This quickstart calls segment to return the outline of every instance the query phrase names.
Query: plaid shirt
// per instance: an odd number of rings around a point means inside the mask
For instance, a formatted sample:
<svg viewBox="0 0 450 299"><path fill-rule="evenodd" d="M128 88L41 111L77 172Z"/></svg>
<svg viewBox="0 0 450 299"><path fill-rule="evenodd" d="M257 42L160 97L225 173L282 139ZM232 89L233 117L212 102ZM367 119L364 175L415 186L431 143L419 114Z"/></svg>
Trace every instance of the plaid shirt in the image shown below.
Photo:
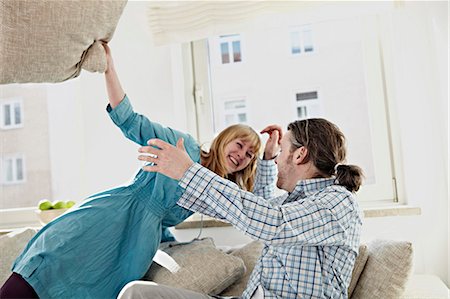
<svg viewBox="0 0 450 299"><path fill-rule="evenodd" d="M241 190L238 186L227 180L221 178L199 164L193 164L184 175L179 184L185 191L178 202L182 207L214 217L225 219L238 229L253 238L262 241L265 245L249 280L242 298L249 299L260 284L264 292L264 298L348 298L347 290L359 245L362 217L354 195L343 187L334 184L335 178L303 180L298 182L293 192L267 200L254 194Z"/></svg>

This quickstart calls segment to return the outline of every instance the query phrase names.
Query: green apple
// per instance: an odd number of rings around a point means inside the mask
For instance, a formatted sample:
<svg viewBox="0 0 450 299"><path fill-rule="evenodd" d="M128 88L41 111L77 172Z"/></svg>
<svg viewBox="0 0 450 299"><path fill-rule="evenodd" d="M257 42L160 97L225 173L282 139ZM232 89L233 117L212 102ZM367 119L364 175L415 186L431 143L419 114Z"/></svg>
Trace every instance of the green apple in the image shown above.
<svg viewBox="0 0 450 299"><path fill-rule="evenodd" d="M58 201L54 201L52 205L54 209L62 209L66 208L66 203L64 201L56 200Z"/></svg>
<svg viewBox="0 0 450 299"><path fill-rule="evenodd" d="M67 201L66 204L66 208L70 208L76 204L74 201Z"/></svg>
<svg viewBox="0 0 450 299"><path fill-rule="evenodd" d="M52 203L47 199L42 199L44 200L40 200L38 204L38 208L41 210L48 210L52 208Z"/></svg>

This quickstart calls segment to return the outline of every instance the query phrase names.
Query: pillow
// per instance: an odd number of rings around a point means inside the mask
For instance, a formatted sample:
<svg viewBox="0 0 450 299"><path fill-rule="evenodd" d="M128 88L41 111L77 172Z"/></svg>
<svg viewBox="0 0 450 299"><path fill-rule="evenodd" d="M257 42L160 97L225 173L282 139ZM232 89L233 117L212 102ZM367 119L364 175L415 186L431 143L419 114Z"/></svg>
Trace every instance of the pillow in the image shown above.
<svg viewBox="0 0 450 299"><path fill-rule="evenodd" d="M386 299L393 298L399 298L405 290L405 286L412 271L413 260L413 253L412 244L409 242L381 240L375 240L368 243L369 255L366 264L354 290L352 298L356 299L361 298L382 298Z"/></svg>
<svg viewBox="0 0 450 299"><path fill-rule="evenodd" d="M16 258L20 255L27 244L37 232L37 229L25 228L26 229L16 230L5 235L0 236L0 250L1 254L0 271L0 286L2 286L12 273L11 271L12 265Z"/></svg>
<svg viewBox="0 0 450 299"><path fill-rule="evenodd" d="M78 76L82 68L94 72L104 72L106 68L106 57L101 43L110 41L127 0L101 1L74 0L70 1L52 1L34 0L20 1L0 0L0 17L2 21L0 29L0 38L1 42L0 51L0 84L35 82L61 82Z"/></svg>
<svg viewBox="0 0 450 299"><path fill-rule="evenodd" d="M163 243L160 248L174 259L181 267L177 272L173 273L153 262L143 279L174 287L182 288L210 295L216 295L233 283L243 275L245 271L244 263L240 258L228 255L216 249L214 244L211 238L205 238L200 240L196 240L190 243L181 243L173 242Z"/></svg>
<svg viewBox="0 0 450 299"><path fill-rule="evenodd" d="M261 254L261 251L264 246L262 242L254 241L250 243L239 249L232 251L231 255L238 257L242 259L246 268L246 270L243 276L233 284L223 291L220 295L223 296L241 296L244 291L246 287L251 274Z"/></svg>
<svg viewBox="0 0 450 299"><path fill-rule="evenodd" d="M348 295L349 299L351 297L354 290L358 281L367 261L369 253L368 250L367 245L362 244L364 245L360 245L359 250L358 256L356 258L352 273L351 279L348 290Z"/></svg>

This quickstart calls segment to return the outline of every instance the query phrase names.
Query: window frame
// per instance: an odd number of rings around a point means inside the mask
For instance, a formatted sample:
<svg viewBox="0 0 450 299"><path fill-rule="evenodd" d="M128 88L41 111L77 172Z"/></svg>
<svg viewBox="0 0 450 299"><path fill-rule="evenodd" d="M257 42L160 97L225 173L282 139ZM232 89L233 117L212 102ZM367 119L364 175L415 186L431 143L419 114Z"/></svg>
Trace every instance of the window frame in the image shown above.
<svg viewBox="0 0 450 299"><path fill-rule="evenodd" d="M12 98L0 99L0 129L5 130L7 130L21 128L24 126L24 118L25 120L24 110L23 99L20 97L16 97ZM5 106L8 105L13 108L10 111L11 124L6 126L5 121ZM14 108L17 103L20 109L20 123L16 124L16 118Z"/></svg>
<svg viewBox="0 0 450 299"><path fill-rule="evenodd" d="M289 36L290 48L289 46L290 51L289 52L291 56L296 57L300 56L311 55L315 53L316 51L316 44L314 43L313 30L313 25L311 24L303 24L305 25L291 26L289 29L289 33L288 31ZM308 51L306 51L305 41L305 37L304 33L308 31L312 32L311 33L311 38L312 50ZM292 37L293 32L298 34L298 40L300 51L301 52L295 53L293 52L294 48ZM304 30L307 29L309 30Z"/></svg>
<svg viewBox="0 0 450 299"><path fill-rule="evenodd" d="M248 105L247 100L245 96L242 96L238 97L232 97L222 98L221 101L223 105L224 109L223 112L224 112L222 117L215 115L215 118L222 120L222 122L218 124L215 124L219 127L223 127L224 128L232 124L227 124L226 117L226 116L231 114L231 115L235 116L237 120L233 122L234 124L239 123L243 123L238 121L238 115L243 112L246 117L246 121L242 124L247 124L249 120ZM242 101L243 102L245 106L240 108L238 108L226 109L226 104L232 102L240 102Z"/></svg>
<svg viewBox="0 0 450 299"><path fill-rule="evenodd" d="M240 34L231 34L229 35L225 35L217 37L218 48L219 50L220 55L220 59L218 59L220 65L224 66L229 65L233 65L243 63L243 52L242 47L243 49L242 40L242 35ZM228 58L229 62L225 63L224 63L222 58L223 54L222 49L222 45L226 43L227 44L228 54ZM239 42L240 55L240 59L239 61L235 61L235 54L233 45L235 42Z"/></svg>
<svg viewBox="0 0 450 299"><path fill-rule="evenodd" d="M16 154L5 155L1 157L0 162L1 167L2 171L0 174L0 181L1 185L7 186L8 185L24 184L27 182L26 167L26 163L25 158L23 154L16 153ZM8 160L14 161L12 163L12 168L13 180L11 181L7 181L6 176L6 167L4 167L5 162ZM21 180L17 179L17 161L20 159L22 162L22 173L23 177Z"/></svg>
<svg viewBox="0 0 450 299"><path fill-rule="evenodd" d="M312 107L313 106L318 106L320 111L321 109L321 105L320 98L319 93L320 95L319 88L311 88L307 89L303 88L304 89L294 91L294 95L293 97L295 102L296 112L296 117L299 119L303 119L305 118L300 118L298 114L298 109L304 107L306 108L306 114L307 114L306 118L311 117L315 117L314 115L308 114L308 109ZM309 93L311 92L315 92L317 96L316 98L303 100L298 100L297 97L300 94L304 94Z"/></svg>

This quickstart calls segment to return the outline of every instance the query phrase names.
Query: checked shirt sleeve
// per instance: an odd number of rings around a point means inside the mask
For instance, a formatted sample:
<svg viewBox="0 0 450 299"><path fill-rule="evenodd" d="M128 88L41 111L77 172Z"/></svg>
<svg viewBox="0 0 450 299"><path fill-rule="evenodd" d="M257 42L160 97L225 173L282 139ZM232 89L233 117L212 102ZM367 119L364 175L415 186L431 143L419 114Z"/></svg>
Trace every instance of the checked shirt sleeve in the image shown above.
<svg viewBox="0 0 450 299"><path fill-rule="evenodd" d="M258 159L256 174L255 184L253 189L253 193L258 196L261 196L266 199L272 198L274 195L275 185L275 181L277 173L276 165L273 159L271 160L266 160Z"/></svg>
<svg viewBox="0 0 450 299"><path fill-rule="evenodd" d="M225 219L238 229L252 237L274 245L279 244L313 245L317 246L331 244L339 245L345 241L346 229L350 227L357 211L353 210L351 201L346 200L347 192L330 192L321 198L301 200L281 205L274 205L272 201L268 201L263 198L242 190L233 183L216 175L212 172L198 164L193 164L184 175L179 184L185 191L177 203L187 209L205 214L212 217Z"/></svg>

